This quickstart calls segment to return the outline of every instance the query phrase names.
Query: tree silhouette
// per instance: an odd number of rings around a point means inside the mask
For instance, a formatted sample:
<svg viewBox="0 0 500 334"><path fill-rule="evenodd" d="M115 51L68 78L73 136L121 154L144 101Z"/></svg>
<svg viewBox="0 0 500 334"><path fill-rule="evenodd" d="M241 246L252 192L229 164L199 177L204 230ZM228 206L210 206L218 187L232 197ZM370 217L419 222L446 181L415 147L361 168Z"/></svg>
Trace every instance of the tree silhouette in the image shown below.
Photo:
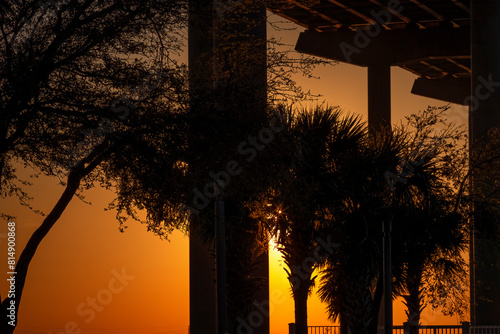
<svg viewBox="0 0 500 334"><path fill-rule="evenodd" d="M16 268L16 295L2 301L2 316L6 318L7 307L13 302L17 313L30 263L40 243L57 221L79 189L91 187L97 181L110 188L114 177L118 181L116 206L132 213L131 205L146 207L156 204L145 198L131 199L126 183L136 171L123 163L140 160L147 153L176 161L184 145L174 126L182 107L182 97L186 88L181 69L172 58L179 48L180 31L185 21L186 5L181 1L76 1L47 3L38 1L9 2L9 10L2 12L0 54L1 63L0 72L1 97L0 110L0 191L1 197L18 196L23 204L29 199L15 168L19 165L32 167L39 173L60 178L65 189L55 206L32 236L19 258ZM2 333L13 333L17 320L13 326L2 321ZM181 173L181 168L172 163L170 176ZM160 137L163 146L157 144Z"/></svg>
<svg viewBox="0 0 500 334"><path fill-rule="evenodd" d="M168 72L177 65L171 58L179 48L178 40L185 10L181 2L157 1L147 2L121 1L104 3L74 1L55 7L51 5L41 6L41 2L22 1L11 4L11 10L2 21L2 42L0 46L2 95L0 133L1 143L0 148L1 186L2 196L17 194L24 200L27 195L17 185L12 166L13 157L17 157L51 175L66 171L75 164L88 142L101 138L120 123L129 120L130 111L138 104L159 93L159 87L175 77ZM167 98L172 98L173 92L163 92Z"/></svg>
<svg viewBox="0 0 500 334"><path fill-rule="evenodd" d="M275 162L270 166L278 168L272 172L276 179L270 181L270 189L253 204L254 214L266 225L275 238L283 257L295 304L295 323L297 333L307 333L307 300L315 281L314 271L328 256L336 245L331 239L331 235L326 236L320 233L322 225L332 216L328 209L329 205L339 194L335 192L339 185L343 166L343 159L361 146L365 129L356 117L343 117L338 109L327 107L317 107L312 110L300 110L293 116L280 143L274 147Z"/></svg>
<svg viewBox="0 0 500 334"><path fill-rule="evenodd" d="M451 126L439 132L435 126L441 121L442 111L432 108L409 118L410 126L396 129L391 132L375 134L369 141L367 146L356 156L351 156L353 162L343 175L350 181L344 185L344 192L349 195L336 209L337 229L345 241L327 262L323 272L320 296L323 301L327 302L330 316L334 318L341 315L352 331L358 333L376 332L377 319L383 287L381 283L381 229L383 220L391 220L393 228L393 280L395 284L395 293L403 296L408 309L407 313L412 331L418 328L419 316L425 304L424 299L436 297L436 289L431 285L435 282L458 282L468 270L461 255L466 248L468 237L467 217L464 206L457 204L457 186L464 176L463 161L467 159L464 144L464 132ZM450 293L446 296L450 298L461 297ZM410 131L412 125L415 129Z"/></svg>
<svg viewBox="0 0 500 334"><path fill-rule="evenodd" d="M405 175L394 186L393 208L395 213L393 228L394 242L395 292L403 296L411 332L417 334L421 312L435 292L432 287L437 283L452 282L457 283L465 278L468 270L462 254L467 250L469 238L468 216L464 207L457 204L458 189L455 182L465 177L465 170L462 166L467 157L466 150L466 138L464 130L447 124L443 118L443 110L429 108L420 114L409 117L409 125L406 131L410 133L407 148L403 153L401 171ZM447 297L459 300L465 298L459 294L452 294L459 289L450 289ZM439 123L445 126L439 131Z"/></svg>
<svg viewBox="0 0 500 334"><path fill-rule="evenodd" d="M354 333L372 333L377 330L379 308L383 293L382 266L382 227L385 220L390 220L392 215L388 200L390 189L385 177L386 172L395 169L398 163L397 157L403 146L404 134L382 130L374 134L363 138L363 145L345 157L340 180L342 181L336 191L339 195L338 200L331 203L330 210L333 218L324 225L324 234L338 235L342 245L329 256L321 271L321 284L319 290L320 299L327 304L328 315L332 319L340 318L342 325L346 325Z"/></svg>

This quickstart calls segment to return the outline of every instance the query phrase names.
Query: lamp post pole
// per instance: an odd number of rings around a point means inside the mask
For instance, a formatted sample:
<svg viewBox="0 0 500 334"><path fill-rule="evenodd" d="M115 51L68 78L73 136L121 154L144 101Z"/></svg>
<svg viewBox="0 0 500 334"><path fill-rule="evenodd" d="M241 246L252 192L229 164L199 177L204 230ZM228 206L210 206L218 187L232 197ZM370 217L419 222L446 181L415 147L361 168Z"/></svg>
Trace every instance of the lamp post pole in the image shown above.
<svg viewBox="0 0 500 334"><path fill-rule="evenodd" d="M383 262L384 270L383 268L384 290L384 334L392 334L393 330L393 316L392 293L392 263L391 259L392 253L391 235L392 227L392 219L388 219L383 221Z"/></svg>
<svg viewBox="0 0 500 334"><path fill-rule="evenodd" d="M228 333L227 295L226 262L226 248L225 225L225 205L224 200L219 200L215 202L216 226L216 260L217 282L217 314L218 334L224 334Z"/></svg>

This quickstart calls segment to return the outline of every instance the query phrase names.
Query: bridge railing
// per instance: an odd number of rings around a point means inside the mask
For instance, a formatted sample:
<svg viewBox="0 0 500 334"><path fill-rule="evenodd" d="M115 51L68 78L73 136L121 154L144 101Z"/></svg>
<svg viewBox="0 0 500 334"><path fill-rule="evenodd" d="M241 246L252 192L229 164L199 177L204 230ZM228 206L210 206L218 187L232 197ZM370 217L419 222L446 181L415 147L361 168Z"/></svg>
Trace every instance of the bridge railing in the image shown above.
<svg viewBox="0 0 500 334"><path fill-rule="evenodd" d="M467 334L500 334L500 326L470 326L470 330L469 333L464 333Z"/></svg>
<svg viewBox="0 0 500 334"><path fill-rule="evenodd" d="M500 326L472 326L467 322L463 322L462 325L439 325L419 326L419 334L500 334ZM308 326L308 334L341 334L340 330L340 326ZM393 334L409 334L409 326L406 322L403 326L399 325L393 326ZM295 323L289 323L289 334L295 334ZM383 334L384 332L383 327L379 327L378 334Z"/></svg>
<svg viewBox="0 0 500 334"><path fill-rule="evenodd" d="M340 334L340 326L308 326L308 334Z"/></svg>

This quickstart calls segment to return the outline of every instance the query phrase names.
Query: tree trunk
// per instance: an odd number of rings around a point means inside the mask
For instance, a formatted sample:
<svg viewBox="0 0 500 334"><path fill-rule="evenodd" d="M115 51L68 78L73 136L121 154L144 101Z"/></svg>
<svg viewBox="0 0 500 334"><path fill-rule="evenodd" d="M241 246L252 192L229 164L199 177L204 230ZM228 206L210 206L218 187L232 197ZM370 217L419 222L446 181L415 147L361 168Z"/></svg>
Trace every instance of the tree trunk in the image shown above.
<svg viewBox="0 0 500 334"><path fill-rule="evenodd" d="M413 273L410 267L410 272L408 276L407 288L409 295L405 296L405 303L407 307L407 311L406 311L408 318L407 320L409 325L410 334L419 334L420 316L422 309L422 274L421 270L414 270Z"/></svg>
<svg viewBox="0 0 500 334"><path fill-rule="evenodd" d="M307 303L309 291L308 286L303 280L300 285L294 293L295 315L296 334L308 334L307 321Z"/></svg>
<svg viewBox="0 0 500 334"><path fill-rule="evenodd" d="M347 317L342 313L341 313L339 317L340 323L340 334L349 334L350 331Z"/></svg>
<svg viewBox="0 0 500 334"><path fill-rule="evenodd" d="M419 294L419 289L413 289L413 291L410 291L410 295L407 298L407 313L408 319L407 319L409 326L410 334L419 334L420 315L421 311L421 302Z"/></svg>
<svg viewBox="0 0 500 334"><path fill-rule="evenodd" d="M79 187L84 174L81 169L77 169L70 172L68 176L68 181L65 190L52 210L47 216L39 227L30 238L26 246L22 252L15 268L15 295L12 299L7 297L2 301L1 305L2 325L0 325L1 333L8 334L12 334L18 323L18 312L25 283L30 263L34 256L37 249L41 242L60 217L75 194ZM14 325L7 324L11 320L8 316L12 313L7 308L11 305L13 300L14 306L13 314L15 317Z"/></svg>

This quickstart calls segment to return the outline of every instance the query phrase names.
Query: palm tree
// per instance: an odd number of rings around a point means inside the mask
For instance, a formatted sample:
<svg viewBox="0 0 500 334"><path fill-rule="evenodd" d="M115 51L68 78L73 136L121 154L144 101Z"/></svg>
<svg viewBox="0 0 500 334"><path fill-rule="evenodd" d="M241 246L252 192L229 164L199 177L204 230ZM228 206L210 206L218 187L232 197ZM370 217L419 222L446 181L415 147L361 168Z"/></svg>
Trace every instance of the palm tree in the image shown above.
<svg viewBox="0 0 500 334"><path fill-rule="evenodd" d="M391 220L394 229L393 262L393 277L396 281L395 292L405 296L409 318L416 327L423 305L423 299L427 291L423 282L431 276L449 279L464 271L461 255L465 245L465 220L452 195L453 183L450 178L456 171L456 165L449 162L461 160L461 154L452 149L464 136L460 130L449 127L434 137L431 128L440 120L435 109L429 109L422 114L413 116L409 121L415 122L418 131L411 137L405 127L386 134L380 133L371 138L366 147L355 156L351 156L349 167L343 173L348 182L341 186L348 195L336 206L332 208L337 221L327 228L341 231L343 238L342 247L328 259L323 271L322 284L319 291L321 299L327 303L330 316L335 319L339 316L345 321L353 333L376 332L377 317L382 293L381 276L381 228L383 220Z"/></svg>
<svg viewBox="0 0 500 334"><path fill-rule="evenodd" d="M427 304L426 299L431 299L432 287L436 280L456 282L459 275L466 275L467 267L461 254L467 249L468 239L467 216L461 205L457 205L457 191L452 178L464 178L464 172L460 165L464 158L464 147L459 144L465 140L464 130L446 124L442 119L443 111L435 108L430 108L418 115L413 115L408 119L409 125L405 131L414 128L406 149L402 155L400 170L401 180L393 188L392 204L395 213L393 228L395 253L393 257L396 294L403 296L411 332L418 333L420 314ZM444 123L445 128L439 131L435 128L438 123Z"/></svg>
<svg viewBox="0 0 500 334"><path fill-rule="evenodd" d="M430 287L437 282L454 280L454 277L466 274L466 266L462 256L466 248L467 240L462 228L464 221L463 217L449 211L449 207L444 209L438 199L434 198L429 201L435 201L425 208L409 207L399 209L395 221L393 233L394 237L393 249L397 250L393 254L395 284L394 288L395 294L403 297L406 308L407 319L411 333L417 333L422 310L426 307L431 292Z"/></svg>
<svg viewBox="0 0 500 334"><path fill-rule="evenodd" d="M352 333L366 333L377 329L378 314L383 291L381 266L382 260L382 227L384 220L391 219L391 212L388 203L388 195L391 189L385 178L386 171L395 169L398 163L397 157L406 138L400 133L392 133L384 130L364 139L364 144L356 151L352 151L344 161L344 167L340 172L343 181L336 190L341 196L337 195L337 201L331 202L329 208L333 215L324 227L324 234L334 233L342 236L342 245L335 253L331 254L322 269L321 285L319 289L320 299L327 304L329 317L334 320L340 318L341 324L348 326Z"/></svg>
<svg viewBox="0 0 500 334"><path fill-rule="evenodd" d="M482 143L475 143L474 156L468 157L467 142L463 130L448 126L440 133L432 135L437 123L443 123L442 112L429 108L423 115L410 117L410 125L415 128L414 143L409 150L420 162L401 186L401 191L413 190L415 199L410 205L401 203L399 225L399 238L407 241L399 246L400 264L395 267L400 269L400 281L396 281L396 291L405 298L410 329L414 333L418 332L419 319L422 309L428 305L440 309L446 315L457 315L463 318L467 313L469 302L467 297L469 272L468 266L462 255L468 248L472 227L469 225L475 215L483 216L492 225L484 224L489 234L494 232L487 228L498 223L498 197L499 135L493 131ZM478 190L477 183L490 189L487 197L483 197ZM469 186L472 173L476 178L476 189Z"/></svg>
<svg viewBox="0 0 500 334"><path fill-rule="evenodd" d="M297 334L307 334L307 301L316 280L312 273L325 258L324 254L334 251L330 246L323 250L321 242L327 239L331 242L331 238L321 238L320 227L324 225L330 214L327 209L329 204L338 194L337 186L341 181L342 158L359 149L365 134L365 128L358 118L349 116L342 117L339 109L328 107L317 107L312 110L299 110L292 120L281 142L274 147L275 158L281 162L272 164L280 169L274 172L276 176L269 190L253 204L254 215L266 224L271 234L276 240L279 249L282 253L295 304L295 322Z"/></svg>

